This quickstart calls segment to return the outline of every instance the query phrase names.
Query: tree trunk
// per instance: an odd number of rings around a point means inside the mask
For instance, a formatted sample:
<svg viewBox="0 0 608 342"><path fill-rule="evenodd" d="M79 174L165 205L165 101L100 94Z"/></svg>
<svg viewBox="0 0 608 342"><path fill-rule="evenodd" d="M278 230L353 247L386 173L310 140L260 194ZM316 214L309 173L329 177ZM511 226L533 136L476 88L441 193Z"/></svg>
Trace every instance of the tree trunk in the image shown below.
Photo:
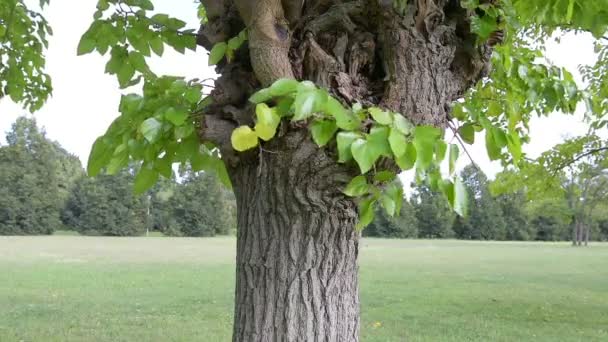
<svg viewBox="0 0 608 342"><path fill-rule="evenodd" d="M232 172L238 208L236 295L233 341L358 341L359 306L357 272L358 234L355 229L357 214L355 204L340 192L348 173L343 172L332 159L310 141L307 134L293 133L268 145L255 162L242 164Z"/></svg>
<svg viewBox="0 0 608 342"><path fill-rule="evenodd" d="M358 102L364 106L379 106L402 114L414 123L445 127L449 119L450 105L488 72L492 43L476 45L477 38L471 31L471 13L461 7L458 0L409 0L404 12L400 13L393 6L393 0L202 0L209 20L199 31L198 43L210 51L216 43L225 42L247 27L250 39L233 55L229 63L223 60L217 67L218 77L211 95L214 103L205 108L199 133L201 140L213 142L219 147L232 179L238 203L237 279L235 312L234 341L357 341L359 322L357 279L357 234L354 229L357 215L356 204L340 192L358 172L356 164L337 164L336 142L321 149L311 141L307 122L282 123L276 137L260 146L258 150L238 154L231 148L230 135L237 126L254 124L254 106L247 101L252 93L280 78L309 80L326 89L347 108ZM360 127L365 132L371 125Z"/></svg>

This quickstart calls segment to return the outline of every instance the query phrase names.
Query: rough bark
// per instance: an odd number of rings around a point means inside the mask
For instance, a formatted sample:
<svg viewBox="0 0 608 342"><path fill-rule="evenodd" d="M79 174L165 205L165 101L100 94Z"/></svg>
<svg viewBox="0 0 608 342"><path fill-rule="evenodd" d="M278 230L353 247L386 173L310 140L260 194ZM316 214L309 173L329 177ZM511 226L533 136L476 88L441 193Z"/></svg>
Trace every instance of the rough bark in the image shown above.
<svg viewBox="0 0 608 342"><path fill-rule="evenodd" d="M335 163L333 157L316 147L305 132L291 132L267 145L256 159L232 170L239 212L238 217L237 273L235 319L233 341L356 341L359 327L359 309L357 271L358 235L355 229L357 214L355 204L338 190L353 175Z"/></svg>
<svg viewBox="0 0 608 342"><path fill-rule="evenodd" d="M248 28L249 40L237 53L231 63L221 62L217 69L219 76L212 94L214 104L206 108L200 130L201 139L218 144L229 169L238 201L237 279L235 311L234 341L358 341L357 236L353 228L356 223L356 204L341 194L341 189L356 173L356 166L336 164L335 144L319 149L310 140L306 123L282 124L277 137L253 152L235 153L230 146L230 133L236 126L253 124L253 106L246 100L254 91L280 78L310 80L327 89L347 106L358 102L366 106L381 106L400 113L417 124L444 126L449 118L450 104L487 73L492 44L477 46L469 25L469 13L462 9L458 0L410 0L405 13L396 13L390 0L200 0L206 5L209 22L199 30L199 44L208 49Z"/></svg>

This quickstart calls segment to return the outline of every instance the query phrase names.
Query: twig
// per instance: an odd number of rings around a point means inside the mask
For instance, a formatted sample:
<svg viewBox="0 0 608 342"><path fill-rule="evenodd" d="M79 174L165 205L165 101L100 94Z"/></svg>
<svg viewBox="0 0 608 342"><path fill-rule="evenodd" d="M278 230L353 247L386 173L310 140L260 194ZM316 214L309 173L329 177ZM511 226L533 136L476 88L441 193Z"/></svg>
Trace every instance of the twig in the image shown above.
<svg viewBox="0 0 608 342"><path fill-rule="evenodd" d="M474 160L466 147L464 142L460 137L457 132L457 130L452 124L452 122L448 121L448 126L452 131L454 135L454 136L458 141L461 146L465 152L471 163L478 171L482 171L481 169Z"/></svg>

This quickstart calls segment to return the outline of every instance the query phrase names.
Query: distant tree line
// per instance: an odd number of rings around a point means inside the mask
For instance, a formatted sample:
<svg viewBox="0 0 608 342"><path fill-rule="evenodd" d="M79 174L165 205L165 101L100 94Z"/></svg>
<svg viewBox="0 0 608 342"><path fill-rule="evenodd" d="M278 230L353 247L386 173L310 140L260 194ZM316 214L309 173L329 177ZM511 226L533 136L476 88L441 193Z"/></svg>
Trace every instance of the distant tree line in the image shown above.
<svg viewBox="0 0 608 342"><path fill-rule="evenodd" d="M85 235L124 236L137 236L149 231L157 231L170 236L208 236L233 234L236 227L236 205L232 193L223 187L213 175L182 169L171 179L162 179L145 195L135 196L132 191L136 169L130 168L113 175L104 175L93 178L87 177L79 159L45 136L45 132L37 127L35 119L20 117L6 136L7 145L0 146L0 235L28 235L51 234L56 230L73 230ZM450 238L476 240L522 240L558 241L571 239L574 223L569 197L547 196L531 200L522 192L507 192L495 197L490 191L490 182L484 173L472 166L468 166L460 173L469 196L469 215L464 218L453 214L444 196L433 192L425 185L415 185L397 217L389 217L382 210L378 210L375 221L362 232L364 236L395 238ZM594 216L588 219L592 239L608 241L608 201L598 201Z"/></svg>
<svg viewBox="0 0 608 342"><path fill-rule="evenodd" d="M173 236L211 236L219 234L228 234L235 229L235 205L233 195L223 188L213 175L182 170L173 179L160 181L150 192L136 197L132 191L136 169L130 168L113 175L104 175L94 178L87 177L79 159L65 150L57 143L49 140L33 119L20 116L6 135L6 146L0 146L0 235L32 235L51 234L56 230L73 230L85 235L122 236L136 236L152 230Z"/></svg>
<svg viewBox="0 0 608 342"><path fill-rule="evenodd" d="M549 241L565 241L571 239L573 230L576 230L569 197L551 196L529 199L524 192L508 192L495 196L490 192L491 183L482 171L473 166L467 166L460 175L467 190L470 203L467 217L459 217L447 210L448 204L444 196L432 192L424 185L415 186L409 199L405 199L400 215L394 218L389 217L379 209L375 221L363 231L363 236L398 238L451 238L473 240L482 240ZM608 201L603 201L588 222L591 239L608 241Z"/></svg>

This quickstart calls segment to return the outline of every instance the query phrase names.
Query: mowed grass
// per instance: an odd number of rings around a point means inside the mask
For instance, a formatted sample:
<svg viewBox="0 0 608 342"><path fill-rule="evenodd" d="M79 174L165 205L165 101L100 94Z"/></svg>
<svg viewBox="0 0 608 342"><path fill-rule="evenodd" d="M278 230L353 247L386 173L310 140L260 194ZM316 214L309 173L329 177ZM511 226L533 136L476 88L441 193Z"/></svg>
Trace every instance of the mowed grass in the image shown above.
<svg viewBox="0 0 608 342"><path fill-rule="evenodd" d="M608 341L608 245L594 243L590 248L573 248L566 244L383 240L364 239L361 244L360 265L362 316L361 341ZM0 238L0 341L230 341L233 310L235 240L231 238L194 239L154 238L101 238L70 236Z"/></svg>

